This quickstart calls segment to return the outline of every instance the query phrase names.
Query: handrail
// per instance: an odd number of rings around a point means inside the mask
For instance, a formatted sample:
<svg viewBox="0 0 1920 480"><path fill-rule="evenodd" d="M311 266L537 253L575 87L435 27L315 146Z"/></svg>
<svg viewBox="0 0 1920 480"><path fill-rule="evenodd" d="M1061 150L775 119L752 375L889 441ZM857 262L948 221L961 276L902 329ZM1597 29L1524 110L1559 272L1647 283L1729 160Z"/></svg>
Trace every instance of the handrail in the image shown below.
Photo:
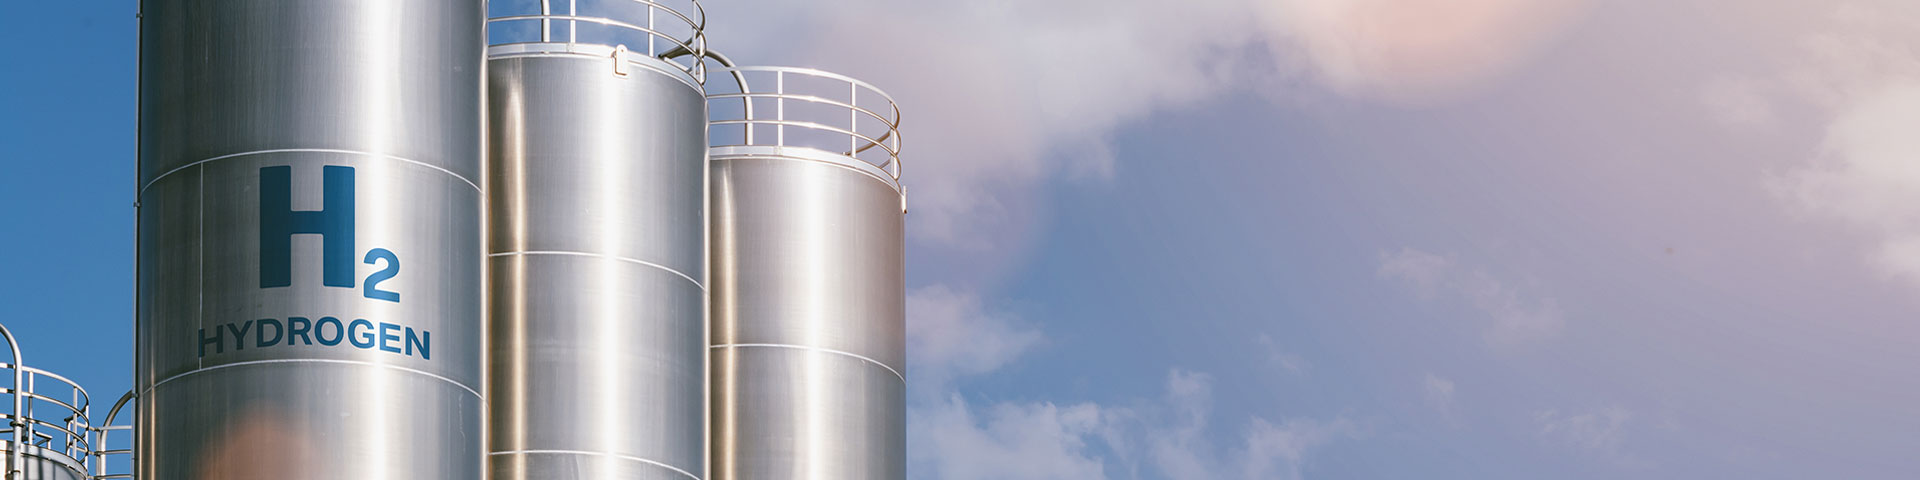
<svg viewBox="0 0 1920 480"><path fill-rule="evenodd" d="M137 398L136 392L130 390L121 397L109 410L98 426L91 427L94 433L93 449L90 453L92 464L91 472L87 472L91 478L96 480L107 479L133 478L133 473L108 473L107 458L114 455L133 455L133 448L119 449L108 448L108 434L114 431L132 431L132 425L114 425L115 421L122 409L132 404Z"/></svg>
<svg viewBox="0 0 1920 480"><path fill-rule="evenodd" d="M711 119L710 126L740 125L745 129L738 142L714 136L712 148L772 146L808 148L858 160L878 167L897 183L901 175L900 150L900 110L892 97L877 87L852 77L810 68L762 66L724 66L720 71L735 76L738 91L708 94L709 111L721 111L715 103L737 101L744 105L740 119ZM823 144L814 137L790 139L786 130L790 127L846 140L844 147ZM790 101L823 106L846 115L811 112L790 112L786 105ZM841 85L830 88L799 88L789 77ZM754 105L756 100L771 100L774 108L770 114ZM878 110L862 106L862 97L869 106L884 100L887 106ZM862 155L876 147L884 156ZM768 139L759 131L771 129L773 138Z"/></svg>
<svg viewBox="0 0 1920 480"><path fill-rule="evenodd" d="M25 429L28 425L18 420L18 416L23 410L23 397L14 392L11 396L11 408L8 415L8 424L14 434L9 442L9 462L5 480L20 480L24 473L23 458L27 437ZM16 391L24 389L25 375L24 369L16 367L22 363L22 357L17 340L4 325L0 325L0 334L8 344L11 355L9 365L13 366L11 388Z"/></svg>
<svg viewBox="0 0 1920 480"><path fill-rule="evenodd" d="M489 46L532 44L540 43L573 45L588 44L625 47L614 38L580 38L579 23L584 22L642 34L646 37L645 55L670 64L693 77L696 82L704 83L706 71L704 59L707 51L704 8L698 0L684 0L691 8L691 15L655 0L624 0L646 8L645 19L620 19L599 15L582 15L577 0L567 0L567 14L554 13L553 0L541 0L539 13L489 17L487 21L490 27L497 23L539 21L538 37L530 40L494 42L489 39ZM552 26L556 22L565 22L568 26L567 39L554 39ZM691 52L694 58L685 63L671 60L675 55L671 52ZM684 30L685 39L669 31L664 22L674 30ZM659 12L664 12L667 18L662 19Z"/></svg>
<svg viewBox="0 0 1920 480"><path fill-rule="evenodd" d="M16 340L4 326L0 324L0 334L9 344L10 362L0 364L0 369L10 370L13 383L0 389L0 393L10 397L10 409L0 414L10 434L7 444L9 466L6 471L7 480L20 480L25 476L25 452L30 448L36 449L36 456L57 455L84 467L92 458L97 447L89 417L91 400L85 389L66 377L24 365ZM60 396L48 395L49 391L65 392Z"/></svg>

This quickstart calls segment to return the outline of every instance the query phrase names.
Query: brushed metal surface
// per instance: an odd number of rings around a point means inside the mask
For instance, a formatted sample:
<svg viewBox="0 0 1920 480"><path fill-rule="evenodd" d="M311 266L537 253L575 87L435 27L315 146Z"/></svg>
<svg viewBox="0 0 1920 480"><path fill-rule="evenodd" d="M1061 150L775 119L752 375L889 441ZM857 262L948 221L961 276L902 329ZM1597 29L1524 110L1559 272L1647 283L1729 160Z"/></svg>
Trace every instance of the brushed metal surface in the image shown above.
<svg viewBox="0 0 1920 480"><path fill-rule="evenodd" d="M55 451L40 447L28 445L22 448L19 468L22 480L84 480L88 477L83 472L86 467ZM10 472L14 468L10 442L0 442L0 467Z"/></svg>
<svg viewBox="0 0 1920 480"><path fill-rule="evenodd" d="M700 89L663 70L630 65L617 75L611 57L564 53L521 55L523 47L489 60L490 157L492 281L491 474L498 479L706 479L706 155L705 102Z"/></svg>
<svg viewBox="0 0 1920 480"><path fill-rule="evenodd" d="M308 1L186 0L142 3L136 349L136 391L140 392L135 436L138 478L472 479L484 476L484 234L482 174L484 0L397 2L377 0ZM352 210L351 221L293 220L291 231L352 226L352 234L289 234L286 283L274 286L269 266L276 190L289 201L280 213ZM350 167L350 203L324 179ZM348 262L325 252L337 236L351 241ZM316 328L295 345L292 326L303 321ZM327 286L335 269L347 274L348 285ZM286 190L273 189L272 171L285 172ZM397 294L397 302L373 297L378 291ZM326 343L328 318L337 326ZM269 342L266 319L277 325Z"/></svg>
<svg viewBox="0 0 1920 480"><path fill-rule="evenodd" d="M781 156L715 156L712 163L713 326L711 334L713 366L713 458L715 479L904 479L904 325L903 220L897 191L888 183L849 166Z"/></svg>

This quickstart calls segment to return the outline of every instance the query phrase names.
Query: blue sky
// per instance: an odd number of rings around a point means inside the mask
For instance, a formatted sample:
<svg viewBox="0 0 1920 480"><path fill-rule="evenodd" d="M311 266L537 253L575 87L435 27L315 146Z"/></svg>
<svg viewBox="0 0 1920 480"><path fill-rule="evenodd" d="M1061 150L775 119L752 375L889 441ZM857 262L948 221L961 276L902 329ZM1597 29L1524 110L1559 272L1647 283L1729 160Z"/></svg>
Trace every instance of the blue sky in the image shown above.
<svg viewBox="0 0 1920 480"><path fill-rule="evenodd" d="M1920 44L1920 7L1901 1L1465 0L1439 10L1423 0L915 2L781 0L708 4L712 43L744 63L790 63L852 74L885 88L902 102L909 191L910 463L914 479L1669 478L1915 478L1920 466L1920 182ZM134 72L133 6L34 2L9 8L5 40L54 47L19 50L0 83L0 193L6 322L25 342L29 363L70 375L110 401L130 382Z"/></svg>

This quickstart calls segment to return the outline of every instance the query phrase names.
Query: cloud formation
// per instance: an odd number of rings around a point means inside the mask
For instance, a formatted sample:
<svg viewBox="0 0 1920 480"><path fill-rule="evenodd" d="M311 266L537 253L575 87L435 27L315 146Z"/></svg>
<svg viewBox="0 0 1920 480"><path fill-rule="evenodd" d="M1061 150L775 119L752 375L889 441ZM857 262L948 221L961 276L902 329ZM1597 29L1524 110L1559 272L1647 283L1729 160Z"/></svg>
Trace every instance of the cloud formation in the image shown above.
<svg viewBox="0 0 1920 480"><path fill-rule="evenodd" d="M1819 27L1799 38L1797 54L1789 55L1786 67L1768 74L1717 78L1703 88L1703 98L1715 118L1728 125L1748 127L1772 122L1777 104L1805 105L1816 112L1822 137L1818 151L1769 179L1769 187L1795 211L1835 220L1868 237L1874 245L1866 260L1884 272L1920 285L1920 136L1913 135L1911 125L1920 124L1920 46L1920 3L1864 0L1826 6L1826 14L1810 16Z"/></svg>
<svg viewBox="0 0 1920 480"><path fill-rule="evenodd" d="M1275 51L1285 56L1282 61L1305 60L1313 77L1342 93L1395 103L1415 105L1442 102L1458 98L1511 71L1546 48L1586 13L1590 6L1586 0L1281 0L1261 3L1268 36Z"/></svg>
<svg viewBox="0 0 1920 480"><path fill-rule="evenodd" d="M1533 344L1558 336L1565 323L1564 315L1553 298L1526 298L1514 287L1482 270L1466 268L1459 265L1451 258L1410 248L1403 248L1399 252L1381 253L1378 272L1381 277L1400 280L1412 285L1422 298L1432 299L1443 296L1462 300L1484 314L1488 322L1483 331L1483 336L1489 344L1501 347L1513 347Z"/></svg>
<svg viewBox="0 0 1920 480"><path fill-rule="evenodd" d="M1423 383L1424 396L1429 406L1437 411L1445 419L1449 422L1456 422L1454 409L1455 384L1451 380L1428 373L1425 377Z"/></svg>
<svg viewBox="0 0 1920 480"><path fill-rule="evenodd" d="M987 309L975 295L940 286L915 290L909 297L910 391L908 418L909 464L911 478L932 480L1141 478L1142 473L1170 478L1257 479L1298 479L1314 450L1331 442L1363 434L1357 425L1341 416L1330 420L1291 418L1278 422L1256 417L1222 425L1213 422L1212 377L1178 369L1168 372L1163 397L1108 404L1089 402L1062 404L1046 401L1009 401L978 404L968 399L961 386L968 377L991 374L1044 341L1039 332L1022 326L1014 316ZM1223 447L1213 440L1221 432L1239 440Z"/></svg>
<svg viewBox="0 0 1920 480"><path fill-rule="evenodd" d="M897 2L881 0L775 0L763 2L719 2L708 6L712 44L745 63L793 63L851 74L885 88L903 104L911 236L922 244L962 252L1018 252L1035 213L1035 188L1049 178L1102 178L1116 174L1110 138L1118 128L1159 111L1191 107L1236 92L1266 92L1285 99L1307 84L1359 98L1408 104L1430 103L1458 97L1513 69L1547 46L1580 17L1588 0L1199 0L1179 2L1140 0L1057 0L1041 2Z"/></svg>
<svg viewBox="0 0 1920 480"><path fill-rule="evenodd" d="M1255 341L1265 355L1267 363L1291 374L1305 374L1310 365L1301 355L1283 350L1270 335L1264 333L1257 336Z"/></svg>
<svg viewBox="0 0 1920 480"><path fill-rule="evenodd" d="M907 339L909 366L917 386L925 386L919 391L936 392L943 390L954 376L978 375L997 370L1042 342L1042 335L1039 331L1019 325L1008 315L985 311L976 295L956 291L945 285L935 285L910 291L906 300L909 313Z"/></svg>
<svg viewBox="0 0 1920 480"><path fill-rule="evenodd" d="M1632 413L1618 405L1577 413L1569 412L1565 413L1551 409L1535 413L1534 420L1541 436L1559 441L1585 452L1616 458L1624 458L1621 449L1624 441L1626 424L1632 417Z"/></svg>

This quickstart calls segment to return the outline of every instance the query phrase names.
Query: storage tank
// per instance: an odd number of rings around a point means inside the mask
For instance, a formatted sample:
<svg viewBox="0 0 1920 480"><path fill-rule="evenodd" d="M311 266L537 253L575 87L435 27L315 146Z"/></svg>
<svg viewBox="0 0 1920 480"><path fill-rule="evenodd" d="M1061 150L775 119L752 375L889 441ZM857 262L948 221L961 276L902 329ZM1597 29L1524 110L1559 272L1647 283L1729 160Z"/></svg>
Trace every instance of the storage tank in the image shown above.
<svg viewBox="0 0 1920 480"><path fill-rule="evenodd" d="M489 56L491 321L490 468L494 479L706 479L706 330L707 326L706 155L702 13L697 2L635 0L576 2L560 0L532 4L537 11L492 11Z"/></svg>
<svg viewBox="0 0 1920 480"><path fill-rule="evenodd" d="M899 183L899 113L892 100L877 88L849 77L812 69L776 67L741 67L714 71L709 100L715 145L711 150L714 266L712 356L714 478L728 480L857 479L904 479L904 363L903 192Z"/></svg>
<svg viewBox="0 0 1920 480"><path fill-rule="evenodd" d="M136 324L137 478L474 479L484 476L484 233L483 96L484 0L173 0L141 2Z"/></svg>

